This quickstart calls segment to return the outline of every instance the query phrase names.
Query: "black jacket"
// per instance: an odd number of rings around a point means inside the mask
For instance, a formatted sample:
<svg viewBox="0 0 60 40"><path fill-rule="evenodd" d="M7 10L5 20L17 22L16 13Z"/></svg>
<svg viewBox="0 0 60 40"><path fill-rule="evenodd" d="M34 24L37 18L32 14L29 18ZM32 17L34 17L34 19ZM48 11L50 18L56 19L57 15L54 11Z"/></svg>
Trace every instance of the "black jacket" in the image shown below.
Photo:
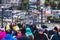
<svg viewBox="0 0 60 40"><path fill-rule="evenodd" d="M30 38L24 35L25 36L20 37L19 40L32 40Z"/></svg>
<svg viewBox="0 0 60 40"><path fill-rule="evenodd" d="M34 38L34 40L48 40L45 34L39 35L41 34L36 34Z"/></svg>

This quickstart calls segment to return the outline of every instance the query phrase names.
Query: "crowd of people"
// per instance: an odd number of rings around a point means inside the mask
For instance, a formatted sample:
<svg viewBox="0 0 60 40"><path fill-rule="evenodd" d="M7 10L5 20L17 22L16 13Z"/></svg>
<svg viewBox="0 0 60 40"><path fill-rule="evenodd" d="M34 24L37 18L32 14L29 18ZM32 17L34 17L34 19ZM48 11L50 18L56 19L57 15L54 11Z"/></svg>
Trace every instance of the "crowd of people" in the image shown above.
<svg viewBox="0 0 60 40"><path fill-rule="evenodd" d="M51 30L48 30L48 27L46 25L42 25L41 28L37 28L35 24L32 25L28 24L24 25L20 23L9 23L4 27L6 28L0 28L0 40L60 40L60 28L55 27Z"/></svg>

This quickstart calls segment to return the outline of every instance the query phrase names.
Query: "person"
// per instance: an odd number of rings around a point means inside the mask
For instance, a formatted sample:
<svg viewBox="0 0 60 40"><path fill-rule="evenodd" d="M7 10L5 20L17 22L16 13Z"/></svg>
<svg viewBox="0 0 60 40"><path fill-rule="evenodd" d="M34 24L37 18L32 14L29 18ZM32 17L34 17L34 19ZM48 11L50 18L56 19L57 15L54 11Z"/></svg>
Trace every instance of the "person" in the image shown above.
<svg viewBox="0 0 60 40"><path fill-rule="evenodd" d="M38 33L35 34L34 39L35 40L49 40L47 34L46 36L43 29L38 29Z"/></svg>
<svg viewBox="0 0 60 40"><path fill-rule="evenodd" d="M51 36L50 40L60 40L60 27L58 30L58 32L57 32Z"/></svg>
<svg viewBox="0 0 60 40"><path fill-rule="evenodd" d="M28 36L29 38L29 36L33 38L34 40L34 36L30 28L28 26L26 29L26 33L25 31L26 36Z"/></svg>
<svg viewBox="0 0 60 40"><path fill-rule="evenodd" d="M32 40L30 38L25 35L23 35L23 36L18 39L20 40Z"/></svg>
<svg viewBox="0 0 60 40"><path fill-rule="evenodd" d="M4 31L5 29L4 28L0 28L0 40L1 40L6 36L6 32Z"/></svg>
<svg viewBox="0 0 60 40"><path fill-rule="evenodd" d="M31 25L30 28L31 26L31 30L34 35L37 30L36 25Z"/></svg>
<svg viewBox="0 0 60 40"><path fill-rule="evenodd" d="M17 24L19 28L22 28L22 24L20 22Z"/></svg>
<svg viewBox="0 0 60 40"><path fill-rule="evenodd" d="M48 27L46 25L42 25L43 30L44 28L44 34L45 32L48 36Z"/></svg>
<svg viewBox="0 0 60 40"><path fill-rule="evenodd" d="M13 28L13 23L11 22L10 21L9 26L12 32Z"/></svg>
<svg viewBox="0 0 60 40"><path fill-rule="evenodd" d="M12 32L8 23L5 28L5 30L7 34L11 34Z"/></svg>
<svg viewBox="0 0 60 40"><path fill-rule="evenodd" d="M19 40L20 37L22 37L22 34L20 30L17 31L17 37L16 35L17 40Z"/></svg>
<svg viewBox="0 0 60 40"><path fill-rule="evenodd" d="M2 40L18 40L16 38L12 38L14 37L10 34L6 34L6 38L5 36Z"/></svg>
<svg viewBox="0 0 60 40"><path fill-rule="evenodd" d="M53 30L49 30L48 34L49 40L51 36L57 32L58 32L58 28L56 27L54 27Z"/></svg>
<svg viewBox="0 0 60 40"><path fill-rule="evenodd" d="M23 36L25 33L25 31L26 27L24 26L22 26L22 29L20 29L22 33Z"/></svg>
<svg viewBox="0 0 60 40"><path fill-rule="evenodd" d="M6 36L1 40L18 40L16 38L12 36L12 33L9 25L8 24L5 28L6 32Z"/></svg>
<svg viewBox="0 0 60 40"><path fill-rule="evenodd" d="M16 24L15 22L13 25L13 36L16 36L17 34L17 30L18 32L19 28Z"/></svg>

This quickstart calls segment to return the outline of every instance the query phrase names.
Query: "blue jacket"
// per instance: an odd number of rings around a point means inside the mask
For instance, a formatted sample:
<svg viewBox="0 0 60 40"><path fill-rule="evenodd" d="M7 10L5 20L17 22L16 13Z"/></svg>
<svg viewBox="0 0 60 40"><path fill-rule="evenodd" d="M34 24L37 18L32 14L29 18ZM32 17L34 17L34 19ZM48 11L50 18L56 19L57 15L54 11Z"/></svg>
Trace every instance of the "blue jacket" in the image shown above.
<svg viewBox="0 0 60 40"><path fill-rule="evenodd" d="M60 37L59 39L58 33L55 33L51 39L52 40L60 40Z"/></svg>
<svg viewBox="0 0 60 40"><path fill-rule="evenodd" d="M6 37L1 40L18 40L16 38L12 38L14 37L10 34L6 34Z"/></svg>

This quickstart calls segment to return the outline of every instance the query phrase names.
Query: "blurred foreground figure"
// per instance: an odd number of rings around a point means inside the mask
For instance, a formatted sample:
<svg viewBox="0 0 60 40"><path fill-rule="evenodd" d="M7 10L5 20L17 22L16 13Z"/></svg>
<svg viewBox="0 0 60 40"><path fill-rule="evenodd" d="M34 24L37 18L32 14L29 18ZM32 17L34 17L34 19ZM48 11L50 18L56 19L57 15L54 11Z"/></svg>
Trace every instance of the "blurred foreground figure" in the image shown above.
<svg viewBox="0 0 60 40"><path fill-rule="evenodd" d="M4 40L18 40L15 38L10 34L6 34L5 38L1 39Z"/></svg>
<svg viewBox="0 0 60 40"><path fill-rule="evenodd" d="M44 33L42 29L38 29L38 34L37 32L34 38L34 40L48 40L48 36Z"/></svg>
<svg viewBox="0 0 60 40"><path fill-rule="evenodd" d="M0 40L2 40L6 35L6 31L5 33L4 28L0 28Z"/></svg>
<svg viewBox="0 0 60 40"><path fill-rule="evenodd" d="M58 30L58 32L57 32L53 35L51 36L51 40L60 40L60 27Z"/></svg>
<svg viewBox="0 0 60 40"><path fill-rule="evenodd" d="M25 35L23 35L23 36L18 39L20 40L30 40L30 38Z"/></svg>
<svg viewBox="0 0 60 40"><path fill-rule="evenodd" d="M49 30L48 34L49 40L51 36L57 32L58 32L58 28L56 27L54 27L53 30Z"/></svg>
<svg viewBox="0 0 60 40"><path fill-rule="evenodd" d="M48 36L48 27L46 25L42 25L43 30L44 28L44 34L45 32Z"/></svg>
<svg viewBox="0 0 60 40"><path fill-rule="evenodd" d="M34 36L30 28L28 27L27 26L25 34L26 36L31 38L31 40L34 39Z"/></svg>

